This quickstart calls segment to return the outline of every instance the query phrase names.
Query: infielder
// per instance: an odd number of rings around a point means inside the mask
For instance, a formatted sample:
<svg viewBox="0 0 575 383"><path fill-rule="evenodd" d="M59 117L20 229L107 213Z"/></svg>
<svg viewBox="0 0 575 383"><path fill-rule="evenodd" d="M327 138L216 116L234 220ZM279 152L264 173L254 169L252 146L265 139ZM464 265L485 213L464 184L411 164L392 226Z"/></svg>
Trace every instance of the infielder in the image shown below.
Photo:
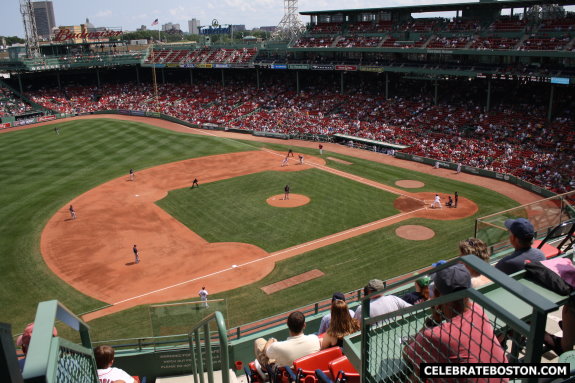
<svg viewBox="0 0 575 383"><path fill-rule="evenodd" d="M70 205L69 210L71 217L72 220L75 220L77 218L75 210L73 207L73 205Z"/></svg>
<svg viewBox="0 0 575 383"><path fill-rule="evenodd" d="M138 264L140 260L139 257L139 252L135 243L133 247L133 252L135 256L135 264Z"/></svg>
<svg viewBox="0 0 575 383"><path fill-rule="evenodd" d="M287 155L281 164L281 167L289 165L288 164L288 157Z"/></svg>
<svg viewBox="0 0 575 383"><path fill-rule="evenodd" d="M284 200L289 200L290 188L288 183L284 188Z"/></svg>
<svg viewBox="0 0 575 383"><path fill-rule="evenodd" d="M461 171L462 165L461 163L458 163L457 167L457 171L456 171L458 175Z"/></svg>
<svg viewBox="0 0 575 383"><path fill-rule="evenodd" d="M133 169L131 168L130 167L129 173L129 177L130 181L134 181L135 179L135 173Z"/></svg>

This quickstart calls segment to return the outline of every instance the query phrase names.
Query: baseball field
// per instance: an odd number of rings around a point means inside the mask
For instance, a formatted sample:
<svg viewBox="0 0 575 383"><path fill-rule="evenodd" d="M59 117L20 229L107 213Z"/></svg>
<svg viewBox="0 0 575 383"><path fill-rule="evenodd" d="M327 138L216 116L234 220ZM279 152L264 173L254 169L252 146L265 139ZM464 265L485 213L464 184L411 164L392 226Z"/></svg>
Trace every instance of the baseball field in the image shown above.
<svg viewBox="0 0 575 383"><path fill-rule="evenodd" d="M424 173L384 163L389 157L371 152L376 161L363 159L368 153L329 144L321 157L313 143L245 140L243 135L233 139L151 120L145 122L111 118L79 119L0 134L0 260L1 322L11 323L15 333L34 318L37 302L57 298L75 313L87 313L94 340L150 336L147 305L160 302L198 300L197 291L205 284L212 299L226 299L229 326L246 323L329 297L335 291L357 290L371 278L387 279L457 255L457 242L472 235L475 219L537 198L514 190L501 194L491 189L504 190L497 180L488 189L469 182L473 176L423 168ZM260 288L312 270L320 270L322 276L268 295ZM428 204L438 192L443 198L457 191L461 197L458 209L429 209ZM398 234L405 225L420 225L434 234L428 240ZM307 197L300 207L283 200L283 187L289 183L292 195ZM280 165L289 147L306 158L301 166L295 156L285 168ZM131 245L139 244L141 262L135 265ZM67 209L73 203L79 218L71 220ZM136 170L136 181L127 180L130 167ZM194 177L199 179L200 188L190 189Z"/></svg>

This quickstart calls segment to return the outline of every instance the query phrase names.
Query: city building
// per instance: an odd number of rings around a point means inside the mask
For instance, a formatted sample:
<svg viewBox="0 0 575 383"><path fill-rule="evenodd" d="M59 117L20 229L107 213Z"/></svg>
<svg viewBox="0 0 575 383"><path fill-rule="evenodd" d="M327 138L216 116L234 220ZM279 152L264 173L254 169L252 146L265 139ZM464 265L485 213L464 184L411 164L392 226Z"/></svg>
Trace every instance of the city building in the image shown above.
<svg viewBox="0 0 575 383"><path fill-rule="evenodd" d="M51 38L52 30L56 25L55 20L53 5L53 1L36 1L32 3L33 9L33 13L35 21L38 34L40 38L48 40Z"/></svg>
<svg viewBox="0 0 575 383"><path fill-rule="evenodd" d="M234 32L239 32L246 31L246 29L245 25L233 25L231 26Z"/></svg>
<svg viewBox="0 0 575 383"><path fill-rule="evenodd" d="M190 35L191 34L199 34L200 20L193 18L193 19L188 21L188 26Z"/></svg>
<svg viewBox="0 0 575 383"><path fill-rule="evenodd" d="M180 31L180 24L174 24L170 22L167 23L162 25L162 31Z"/></svg>

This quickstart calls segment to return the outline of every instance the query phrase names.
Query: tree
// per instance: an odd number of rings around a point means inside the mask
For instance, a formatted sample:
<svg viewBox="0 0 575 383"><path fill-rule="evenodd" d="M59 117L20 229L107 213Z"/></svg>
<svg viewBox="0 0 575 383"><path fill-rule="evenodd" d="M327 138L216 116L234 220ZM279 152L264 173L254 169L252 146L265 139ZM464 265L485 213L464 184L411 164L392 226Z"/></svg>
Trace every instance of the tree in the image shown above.
<svg viewBox="0 0 575 383"><path fill-rule="evenodd" d="M6 45L9 46L15 44L21 44L25 43L25 40L16 36L0 36L0 40L1 42L3 38L4 39L6 40Z"/></svg>

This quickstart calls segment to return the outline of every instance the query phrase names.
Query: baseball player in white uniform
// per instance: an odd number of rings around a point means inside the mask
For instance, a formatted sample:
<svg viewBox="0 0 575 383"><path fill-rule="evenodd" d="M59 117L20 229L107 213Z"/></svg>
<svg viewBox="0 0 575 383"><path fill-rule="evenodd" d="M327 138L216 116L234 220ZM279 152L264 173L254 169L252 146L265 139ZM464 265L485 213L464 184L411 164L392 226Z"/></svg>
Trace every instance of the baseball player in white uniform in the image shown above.
<svg viewBox="0 0 575 383"><path fill-rule="evenodd" d="M441 199L439 195L437 194L436 193L433 203L431 204L431 208L433 208L437 207L442 208Z"/></svg>
<svg viewBox="0 0 575 383"><path fill-rule="evenodd" d="M198 292L198 294L200 297L201 301L203 301L203 307L207 308L208 307L209 307L207 302L208 292L205 287L201 287L203 288Z"/></svg>

